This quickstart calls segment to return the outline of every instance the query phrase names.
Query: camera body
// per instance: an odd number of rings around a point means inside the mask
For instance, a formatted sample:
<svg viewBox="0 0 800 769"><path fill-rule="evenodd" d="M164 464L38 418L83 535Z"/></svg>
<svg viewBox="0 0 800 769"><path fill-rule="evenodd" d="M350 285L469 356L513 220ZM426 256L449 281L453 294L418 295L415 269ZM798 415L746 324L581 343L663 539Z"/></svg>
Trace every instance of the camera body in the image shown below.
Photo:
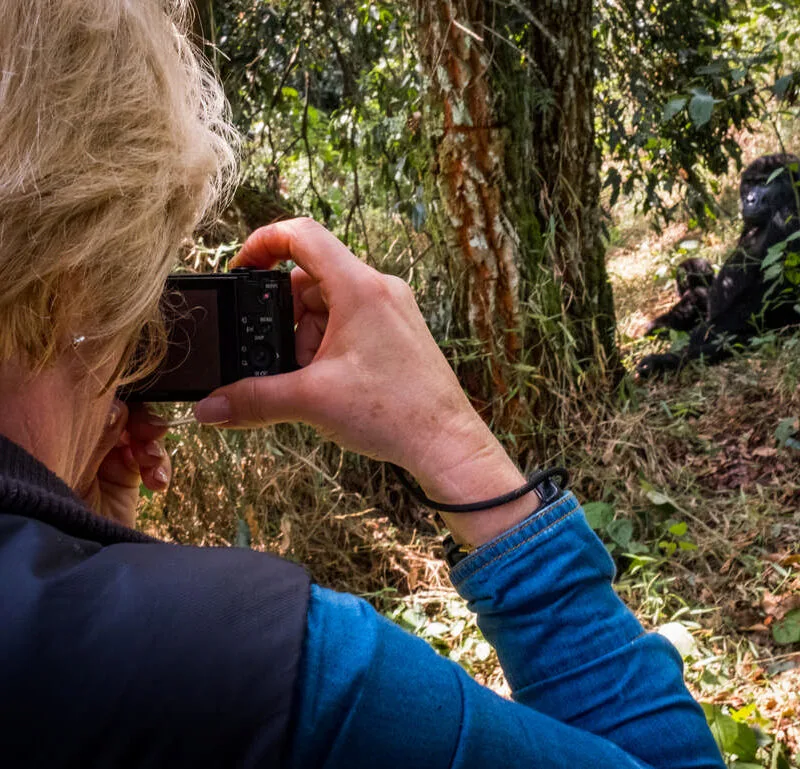
<svg viewBox="0 0 800 769"><path fill-rule="evenodd" d="M212 274L176 274L168 277L163 306L169 337L167 357L155 373L132 386L124 396L127 401L193 401L202 399L216 388L249 377L261 377L295 370L294 323L290 276L287 272L237 268L228 273Z"/></svg>

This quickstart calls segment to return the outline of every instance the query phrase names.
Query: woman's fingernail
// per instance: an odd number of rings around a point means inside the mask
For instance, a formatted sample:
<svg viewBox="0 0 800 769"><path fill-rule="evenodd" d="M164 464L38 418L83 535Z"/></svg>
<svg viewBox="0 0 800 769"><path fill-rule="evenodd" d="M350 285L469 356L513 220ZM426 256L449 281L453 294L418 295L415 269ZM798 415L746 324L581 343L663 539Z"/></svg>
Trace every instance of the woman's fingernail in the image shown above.
<svg viewBox="0 0 800 769"><path fill-rule="evenodd" d="M223 424L230 421L232 414L231 406L227 398L223 396L215 396L201 401L197 403L194 409L195 417L198 422L205 424Z"/></svg>
<svg viewBox="0 0 800 769"><path fill-rule="evenodd" d="M121 407L115 402L111 406L109 412L107 420L107 427L111 428L118 422L121 415L122 411Z"/></svg>
<svg viewBox="0 0 800 769"><path fill-rule="evenodd" d="M170 479L169 474L166 469L162 467L157 467L153 474L155 479L162 485L168 485Z"/></svg>
<svg viewBox="0 0 800 769"><path fill-rule="evenodd" d="M145 453L150 456L154 458L160 459L165 456L165 451L163 447L157 441L152 441L145 446Z"/></svg>

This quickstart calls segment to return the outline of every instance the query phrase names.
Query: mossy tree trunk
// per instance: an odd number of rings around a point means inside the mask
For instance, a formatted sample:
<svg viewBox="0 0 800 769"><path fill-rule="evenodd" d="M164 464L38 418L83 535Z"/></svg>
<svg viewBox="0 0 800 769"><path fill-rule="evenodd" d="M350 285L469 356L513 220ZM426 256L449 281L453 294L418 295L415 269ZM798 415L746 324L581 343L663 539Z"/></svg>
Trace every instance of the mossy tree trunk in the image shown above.
<svg viewBox="0 0 800 769"><path fill-rule="evenodd" d="M528 4L472 0L417 0L419 48L430 82L431 104L442 119L433 134L436 144L435 176L451 276L456 286L454 322L459 335L476 343L479 353L456 361L464 383L476 403L501 431L519 433L536 421L559 419L553 412L562 404L606 392L619 373L612 294L605 268L599 201L599 169L594 137L592 11L590 0L550 0Z"/></svg>

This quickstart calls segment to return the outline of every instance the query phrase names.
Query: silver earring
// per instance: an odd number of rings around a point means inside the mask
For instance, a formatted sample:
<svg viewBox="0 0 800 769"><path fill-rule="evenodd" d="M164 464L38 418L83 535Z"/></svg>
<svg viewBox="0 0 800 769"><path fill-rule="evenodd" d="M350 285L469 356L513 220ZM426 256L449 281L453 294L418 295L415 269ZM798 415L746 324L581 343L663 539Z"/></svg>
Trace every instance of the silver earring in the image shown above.
<svg viewBox="0 0 800 769"><path fill-rule="evenodd" d="M75 350L82 344L86 341L86 337L83 335L78 335L73 337L72 341L72 345Z"/></svg>

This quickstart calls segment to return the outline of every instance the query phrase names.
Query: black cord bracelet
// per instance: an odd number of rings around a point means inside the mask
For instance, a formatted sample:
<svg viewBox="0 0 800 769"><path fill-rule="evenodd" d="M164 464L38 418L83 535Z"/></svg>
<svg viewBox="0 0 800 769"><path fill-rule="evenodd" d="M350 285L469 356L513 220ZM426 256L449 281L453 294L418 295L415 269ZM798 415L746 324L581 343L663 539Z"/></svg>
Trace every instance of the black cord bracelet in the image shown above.
<svg viewBox="0 0 800 769"><path fill-rule="evenodd" d="M471 513L498 507L521 498L532 491L538 491L540 486L557 477L559 481L558 488L563 489L568 485L569 475L566 469L558 467L538 471L530 475L524 486L507 494L480 502L465 504L446 504L432 500L417 486L410 481L401 467L390 463L390 466L395 473L403 487L419 502L439 512L456 513ZM542 498L542 502L547 502L551 500Z"/></svg>

